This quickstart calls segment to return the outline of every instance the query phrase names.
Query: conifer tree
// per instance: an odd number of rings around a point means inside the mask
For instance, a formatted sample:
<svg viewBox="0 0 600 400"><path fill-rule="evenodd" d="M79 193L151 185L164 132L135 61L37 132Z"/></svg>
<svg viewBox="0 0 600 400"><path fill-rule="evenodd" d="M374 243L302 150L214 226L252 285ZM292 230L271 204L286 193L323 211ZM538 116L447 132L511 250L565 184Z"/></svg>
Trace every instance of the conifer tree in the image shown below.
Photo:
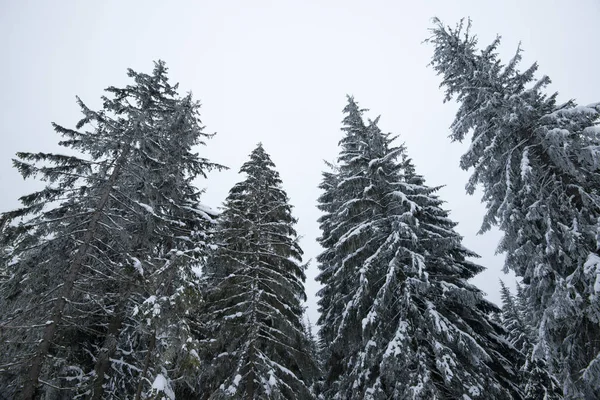
<svg viewBox="0 0 600 400"><path fill-rule="evenodd" d="M246 174L246 178L231 189L225 203L215 235L217 248L205 268L207 289L206 306L202 314L202 341L206 347L204 353L207 367L200 381L204 398L216 399L227 398L262 399L312 399L311 387L318 374L316 360L312 359L311 345L305 333L302 321L303 313L305 265L301 264L302 251L298 244L298 237L293 227L295 220L280 178L269 156L259 143L239 172Z"/></svg>
<svg viewBox="0 0 600 400"><path fill-rule="evenodd" d="M521 303L520 299L515 299L509 289L504 283L503 281L500 281L501 291L500 290L502 305L502 322L508 333L507 338L512 345L521 352L525 353L529 350L535 337L532 327L528 326L524 319L523 311L520 306Z"/></svg>
<svg viewBox="0 0 600 400"><path fill-rule="evenodd" d="M461 246L461 238L453 229L456 224L449 219L435 194L436 188L427 187L406 155L404 146L393 146L394 137L379 130L377 119L366 124L362 121L362 111L350 97L346 107L338 170L324 176L325 193L320 197L320 208L326 213L320 220L323 233L320 241L325 250L319 257L321 273L317 279L324 285L319 294L321 339L325 347L326 398L339 399L363 398L367 399L498 398L520 398L519 389L511 382L516 378L512 366L518 354L501 339L503 328L486 317L497 307L483 299L483 293L466 282L484 268L465 259L475 255Z"/></svg>
<svg viewBox="0 0 600 400"><path fill-rule="evenodd" d="M455 97L461 106L451 127L453 140L462 141L471 132L471 146L461 159L462 169L473 169L466 191L472 194L478 184L482 186L487 210L481 230L486 231L495 224L505 233L497 251L506 253L506 268L514 271L525 283L527 301L534 312L533 319L535 329L539 334L534 354L547 362L551 372L561 380L565 397L578 399L600 397L600 287L597 283L600 275L600 190L600 103L580 107L572 100L558 105L556 93L548 95L543 92L550 82L548 77L534 78L538 65L534 64L522 72L517 69L523 53L520 48L505 66L498 57L499 36L481 52L477 47L477 39L462 22L454 29L448 28L437 21L430 40L435 48L431 65L441 77L447 100Z"/></svg>
<svg viewBox="0 0 600 400"><path fill-rule="evenodd" d="M106 398L116 394L132 398L136 392L153 390L143 385L143 381L164 377L156 356L148 345L160 333L163 340L174 340L164 332L184 319L182 309L169 313L197 291L197 281L191 267L199 263L205 252L204 236L210 219L199 204L199 191L192 186L192 180L219 166L193 153L192 148L211 135L204 134L198 116L199 105L190 95L179 97L176 85L169 84L165 64L159 60L151 75L128 70L134 83L123 88L108 87L101 111L93 111L78 99L84 117L73 130L54 124L55 131L65 137L59 144L79 154L19 153L14 165L25 178L38 176L48 184L44 189L21 198L22 208L2 214L0 244L10 250L2 259L9 277L0 287L1 384L8 396L30 399L40 396L48 398L72 398L85 393L92 399ZM152 306L154 321L151 335L137 328L134 334L129 330L139 305L148 303L156 298ZM172 352L179 353L187 337L183 336L168 344ZM147 355L146 369L125 361L126 357L141 358ZM119 387L119 370L128 382ZM160 302L169 303L171 310L157 307ZM168 368L182 367L181 362Z"/></svg>
<svg viewBox="0 0 600 400"><path fill-rule="evenodd" d="M514 346L524 355L523 364L520 369L520 380L525 400L562 400L562 391L558 382L548 371L544 360L533 358L533 352L537 337L531 323L530 312L526 306L526 300L523 296L522 286L517 283L517 296L513 296L504 282L500 281L502 306L502 323L508 332L507 339Z"/></svg>
<svg viewBox="0 0 600 400"><path fill-rule="evenodd" d="M314 330L314 326L308 318L305 322L305 334L309 342L310 346L310 350L311 358L317 362L315 363L319 366L319 370L321 364L319 344L317 339L313 331Z"/></svg>

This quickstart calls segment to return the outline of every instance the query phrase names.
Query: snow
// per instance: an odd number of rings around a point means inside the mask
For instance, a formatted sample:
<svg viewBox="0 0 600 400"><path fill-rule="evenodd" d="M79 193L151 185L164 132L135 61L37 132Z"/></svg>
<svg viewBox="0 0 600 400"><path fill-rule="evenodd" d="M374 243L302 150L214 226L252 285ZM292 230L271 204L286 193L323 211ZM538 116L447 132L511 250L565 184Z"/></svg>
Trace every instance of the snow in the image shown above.
<svg viewBox="0 0 600 400"><path fill-rule="evenodd" d="M235 314L231 314L224 317L222 317L226 320L242 317L243 313L241 312L236 312Z"/></svg>
<svg viewBox="0 0 600 400"><path fill-rule="evenodd" d="M240 374L237 374L234 379L233 383L237 386L241 380L241 378L242 378Z"/></svg>
<svg viewBox="0 0 600 400"><path fill-rule="evenodd" d="M435 325L437 333L445 333L450 341L452 340L452 336L446 323L446 320L435 310L435 306L430 302L427 302L427 310L429 314L433 317L433 321Z"/></svg>
<svg viewBox="0 0 600 400"><path fill-rule="evenodd" d="M123 357L119 359L109 358L110 362L113 364L113 369L115 369L114 365L119 365L126 368L137 372L141 372L141 369L140 369L133 365L128 363L129 362L124 361Z"/></svg>
<svg viewBox="0 0 600 400"><path fill-rule="evenodd" d="M153 157L146 152L144 151L142 151L142 154L149 159L154 162L160 165L166 165L166 163L154 157Z"/></svg>
<svg viewBox="0 0 600 400"><path fill-rule="evenodd" d="M271 370L269 373L269 377L267 389L267 394L270 394L271 392L271 388L276 386L277 384L277 380L274 374L274 371Z"/></svg>
<svg viewBox="0 0 600 400"><path fill-rule="evenodd" d="M596 115L599 111L600 103L595 103L585 106L578 106L562 109L552 112L549 116L557 119L561 118L574 118L577 114L581 114L586 115L592 117Z"/></svg>
<svg viewBox="0 0 600 400"><path fill-rule="evenodd" d="M410 210L410 211L413 215L418 208L417 204L410 200L408 198L402 191L395 191L390 194L399 197L402 203L408 203Z"/></svg>
<svg viewBox="0 0 600 400"><path fill-rule="evenodd" d="M527 176L528 176L532 169L530 165L529 160L528 148L526 148L523 152L521 160L521 177L524 181L525 180Z"/></svg>
<svg viewBox="0 0 600 400"><path fill-rule="evenodd" d="M406 334L408 330L409 324L405 321L400 321L396 330L395 337L389 342L383 357L384 359L389 357L392 355L395 357L401 354L402 348L401 342L407 338Z"/></svg>
<svg viewBox="0 0 600 400"><path fill-rule="evenodd" d="M590 295L590 301L593 301L594 297L600 296L600 257L595 254L591 253L588 258L584 265L584 271L586 275L590 276L590 278L594 280L593 287L593 291Z"/></svg>
<svg viewBox="0 0 600 400"><path fill-rule="evenodd" d="M270 360L270 364L273 366L277 367L280 371L296 379L296 380L300 380L299 379L292 371L280 364L274 361Z"/></svg>
<svg viewBox="0 0 600 400"><path fill-rule="evenodd" d="M357 226L341 237L338 241L337 247L338 246L340 246L355 236L359 235L366 229L370 228L374 223L375 222L370 222L366 223L363 223Z"/></svg>
<svg viewBox="0 0 600 400"><path fill-rule="evenodd" d="M165 395L167 399L171 400L175 400L175 394L168 381L163 374L158 374L155 379L152 385L152 391L157 393L161 393Z"/></svg>
<svg viewBox="0 0 600 400"><path fill-rule="evenodd" d="M380 160L379 158L375 158L375 159L370 160L368 164L368 167L371 168L377 163L381 161Z"/></svg>
<svg viewBox="0 0 600 400"><path fill-rule="evenodd" d="M454 284L448 282L442 281L441 284L442 292L442 296L445 297L447 292L449 292L451 293L459 290L459 287Z"/></svg>
<svg viewBox="0 0 600 400"><path fill-rule="evenodd" d="M203 268L200 266L193 266L192 268L192 272L194 273L196 277L201 278L203 275Z"/></svg>
<svg viewBox="0 0 600 400"><path fill-rule="evenodd" d="M447 354L443 354L436 362L437 369L444 375L444 379L447 383L451 382L454 376L453 367L456 367L456 364L451 356Z"/></svg>
<svg viewBox="0 0 600 400"><path fill-rule="evenodd" d="M237 374L234 378L232 383L226 390L227 393L233 395L237 390L237 388L242 378L243 377L239 374Z"/></svg>
<svg viewBox="0 0 600 400"><path fill-rule="evenodd" d="M160 316L161 312L161 308L159 302L158 304L156 296L152 295L145 300L144 300L143 304L151 305L152 311L152 317L156 317ZM148 319L147 321L148 325L152 322ZM162 298L163 300L166 298Z"/></svg>
<svg viewBox="0 0 600 400"><path fill-rule="evenodd" d="M592 126L584 128L583 132L584 134L595 135L600 135L600 125L596 125Z"/></svg>
<svg viewBox="0 0 600 400"><path fill-rule="evenodd" d="M149 205L144 203L138 202L136 202L137 204L143 208L149 213L153 215L155 215L154 209Z"/></svg>
<svg viewBox="0 0 600 400"><path fill-rule="evenodd" d="M474 396L480 396L482 388L476 386L472 386L468 389L470 394Z"/></svg>
<svg viewBox="0 0 600 400"><path fill-rule="evenodd" d="M131 257L134 263L133 264L133 268L142 276L144 276L144 272L141 261L138 259L134 257Z"/></svg>
<svg viewBox="0 0 600 400"><path fill-rule="evenodd" d="M14 256L7 264L7 266L10 267L17 264L20 260L21 259L17 256Z"/></svg>
<svg viewBox="0 0 600 400"><path fill-rule="evenodd" d="M215 222L214 218L218 216L220 214L219 213L208 206L207 206L203 204L196 204L195 207L184 207L185 210L191 211L199 215L205 219L210 222Z"/></svg>

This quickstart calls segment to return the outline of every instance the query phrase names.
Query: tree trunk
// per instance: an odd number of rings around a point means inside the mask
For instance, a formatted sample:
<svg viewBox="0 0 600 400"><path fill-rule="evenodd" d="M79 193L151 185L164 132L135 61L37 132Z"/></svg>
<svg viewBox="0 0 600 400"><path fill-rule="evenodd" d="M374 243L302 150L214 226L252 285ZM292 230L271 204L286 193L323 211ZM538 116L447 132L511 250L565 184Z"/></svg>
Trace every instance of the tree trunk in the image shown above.
<svg viewBox="0 0 600 400"><path fill-rule="evenodd" d="M249 366L250 370L247 376L246 385L246 391L245 389L247 399L253 400L254 398L255 384L254 386L255 377L254 364L249 364ZM253 359L254 358L253 349L254 348L251 348L249 353L249 359Z"/></svg>
<svg viewBox="0 0 600 400"><path fill-rule="evenodd" d="M256 304L258 300L257 276L256 271L253 277L252 287L253 295L251 320L253 325L249 339L250 343L248 354L248 364L249 370L247 375L246 386L245 390L247 399L253 400L255 396L255 359L256 355L255 353L256 349L255 348L258 334L257 329L258 328L256 312Z"/></svg>
<svg viewBox="0 0 600 400"><path fill-rule="evenodd" d="M138 385L136 393L134 400L140 400L144 382L150 363L155 346L156 342L156 330L152 330L152 334L150 338L150 342L149 342L147 354L145 358L144 365Z"/></svg>
<svg viewBox="0 0 600 400"><path fill-rule="evenodd" d="M120 173L121 168L126 161L131 148L129 143L116 160L114 169L108 180L95 211L90 220L81 244L78 249L74 259L71 264L60 294L53 307L51 320L46 325L37 353L34 357L29 372L28 377L24 385L22 397L25 400L33 400L36 394L39 378L43 363L48 353L58 326L61 323L63 314L67 301L72 295L72 291L80 270L85 260L95 233L98 222L108 201L114 185Z"/></svg>
<svg viewBox="0 0 600 400"><path fill-rule="evenodd" d="M104 392L103 384L106 373L110 367L110 359L116 351L118 342L118 338L125 316L126 305L131 295L131 288L133 284L131 280L126 282L125 287L122 291L121 301L116 305L113 316L111 319L105 341L95 364L95 378L92 387L92 391L87 398L89 400L102 400Z"/></svg>
<svg viewBox="0 0 600 400"><path fill-rule="evenodd" d="M156 335L157 329L154 321L153 329L151 331L151 335L148 347L148 351L144 361L144 364L140 379L134 400L140 400L144 383L156 345ZM167 295L170 294L171 286L174 280L176 271L176 268L173 264L166 280L166 288L165 286L163 294Z"/></svg>
<svg viewBox="0 0 600 400"><path fill-rule="evenodd" d="M124 301L116 307L115 313L110 322L108 332L102 349L98 356L95 368L95 378L93 384L92 391L88 399L91 400L101 400L104 394L103 389L104 380L106 373L110 367L110 359L114 354L116 350L118 341L117 339L123 322L123 315Z"/></svg>

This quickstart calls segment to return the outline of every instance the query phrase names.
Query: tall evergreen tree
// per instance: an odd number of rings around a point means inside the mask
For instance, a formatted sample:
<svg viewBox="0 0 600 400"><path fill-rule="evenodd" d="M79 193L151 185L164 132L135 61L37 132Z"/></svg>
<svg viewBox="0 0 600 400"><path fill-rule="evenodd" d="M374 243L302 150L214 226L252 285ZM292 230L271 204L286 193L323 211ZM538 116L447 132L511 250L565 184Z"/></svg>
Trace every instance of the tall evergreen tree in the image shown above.
<svg viewBox="0 0 600 400"><path fill-rule="evenodd" d="M305 267L301 262L302 251L298 244L298 238L293 226L296 221L292 215L287 195L282 188L282 182L269 156L259 143L239 172L246 174L246 179L231 188L220 217L216 235L217 248L206 268L208 291L203 319L203 341L206 347L207 372L200 378L204 398L285 399L312 399L311 386L318 372L316 362L312 357L311 344L306 336L302 322L303 314Z"/></svg>
<svg viewBox="0 0 600 400"><path fill-rule="evenodd" d="M381 399L520 398L519 389L511 383L515 376L511 368L517 353L500 338L503 332L501 326L488 319L487 314L498 309L484 299L482 292L466 282L484 268L465 260L473 254L461 245L461 237L452 229L455 225L441 207L442 202L434 194L437 188L428 188L406 156L404 146L393 147L394 137L379 131L377 120L364 124L362 111L351 97L346 107L338 170L325 174L321 187L326 190L319 200L324 215L320 220L323 234L319 241L325 249L318 259L321 272L317 279L323 284L319 304L322 315L319 321L321 339L325 347L326 399Z"/></svg>
<svg viewBox="0 0 600 400"><path fill-rule="evenodd" d="M531 326L527 324L521 305L524 299L514 297L503 281L500 281L500 290L502 305L502 322L508 333L507 338L513 346L523 353L527 353L535 338L534 330Z"/></svg>
<svg viewBox="0 0 600 400"><path fill-rule="evenodd" d="M514 346L524 355L523 364L520 369L520 380L525 400L558 400L562 399L560 384L548 371L545 361L535 358L533 352L537 337L531 322L531 313L526 305L527 301L523 294L522 286L517 283L517 297L513 296L504 283L500 280L502 305L502 323L508 332L507 339Z"/></svg>
<svg viewBox="0 0 600 400"><path fill-rule="evenodd" d="M151 348L158 335L170 344L171 352L179 353L187 337L165 334L168 329L182 322L184 313L179 305L196 292L198 285L192 269L203 258L206 245L203 241L210 218L198 203L200 192L191 185L193 179L218 166L192 152L192 148L211 135L204 134L198 116L199 105L190 95L179 97L176 85L169 84L165 64L159 61L150 75L128 70L135 83L122 88L108 87L109 97L103 97L103 110L93 111L78 99L84 117L73 130L54 124L55 131L66 138L58 144L78 152L77 156L41 153L20 153L14 163L25 179L36 175L49 184L43 190L21 198L22 208L2 214L0 245L10 249L2 258L9 277L0 287L1 383L6 395L28 399L41 396L48 398L72 398L85 393L94 400L115 395L131 397L153 389L143 385L146 380L162 380L165 360L172 361L174 357L157 356ZM153 317L147 319L152 328L144 330L138 322L134 333L131 328L140 305L152 303ZM144 367L135 362L135 358L147 358ZM127 379L127 384L117 384L119 374ZM168 368L182 367L183 361Z"/></svg>
<svg viewBox="0 0 600 400"><path fill-rule="evenodd" d="M321 353L319 343L313 331L314 330L314 326L308 318L305 322L305 333L310 345L310 349L311 359L315 360L316 364L319 368L319 375L320 377L321 361Z"/></svg>
<svg viewBox="0 0 600 400"><path fill-rule="evenodd" d="M474 170L466 188L470 194L481 183L487 208L481 232L496 224L505 234L497 250L506 253L506 267L524 279L529 304L535 313L533 317L540 338L535 353L538 358L545 358L550 368L562 381L565 395L570 398L600 398L600 287L597 283L600 275L600 126L600 103L580 107L572 100L557 105L556 94L548 95L543 92L551 80L546 75L535 81L536 63L522 72L517 69L522 56L520 47L506 66L502 64L497 55L500 38L496 39L482 51L477 50L477 38L470 33L470 23L465 27L462 21L456 29L447 28L437 21L430 40L435 48L431 65L442 78L442 85L446 90L446 101L455 96L461 106L451 127L453 140L461 141L472 131L471 146L461 159L461 168Z"/></svg>

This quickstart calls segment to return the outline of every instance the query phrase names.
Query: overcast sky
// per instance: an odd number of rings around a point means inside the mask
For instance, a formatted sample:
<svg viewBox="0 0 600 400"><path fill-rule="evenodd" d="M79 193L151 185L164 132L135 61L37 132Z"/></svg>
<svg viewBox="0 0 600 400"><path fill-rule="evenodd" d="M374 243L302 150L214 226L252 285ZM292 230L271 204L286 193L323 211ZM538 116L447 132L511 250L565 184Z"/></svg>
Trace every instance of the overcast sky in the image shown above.
<svg viewBox="0 0 600 400"><path fill-rule="evenodd" d="M345 94L352 94L362 107L370 109L367 117L381 115L380 128L400 135L418 169L430 185L446 185L440 192L468 247L481 255L480 263L489 269L473 280L494 301L499 302L498 277L512 284L515 278L502 274L503 257L493 255L500 236L498 231L476 236L484 212L479 193L468 197L463 189L469 174L459 169L458 160L468 144L450 143L447 137L456 107L455 103L444 103L438 77L427 67L433 48L424 43L434 15L453 26L460 18L470 16L481 45L487 45L497 33L502 35L501 56L507 61L521 40L524 52L523 68L537 59L541 72L554 80L551 89L560 92L559 101L574 97L583 105L600 100L599 48L600 28L600 0L410 1L146 1L50 1L0 0L0 213L18 206L17 198L37 186L22 180L9 161L16 151L56 151L58 136L51 130L50 121L73 127L80 115L74 100L77 94L90 106L99 107L103 88L127 84L126 68L150 73L153 60L166 60L172 82L179 82L182 93L190 90L203 103L202 118L208 132L218 132L200 154L232 168L227 172L215 173L197 185L207 188L204 203L218 208L232 185L241 179L237 172L257 142L262 142L277 166L299 221L297 228L307 260L319 254L316 200L324 160L336 159ZM311 262L307 277L308 315L316 322L316 263Z"/></svg>

